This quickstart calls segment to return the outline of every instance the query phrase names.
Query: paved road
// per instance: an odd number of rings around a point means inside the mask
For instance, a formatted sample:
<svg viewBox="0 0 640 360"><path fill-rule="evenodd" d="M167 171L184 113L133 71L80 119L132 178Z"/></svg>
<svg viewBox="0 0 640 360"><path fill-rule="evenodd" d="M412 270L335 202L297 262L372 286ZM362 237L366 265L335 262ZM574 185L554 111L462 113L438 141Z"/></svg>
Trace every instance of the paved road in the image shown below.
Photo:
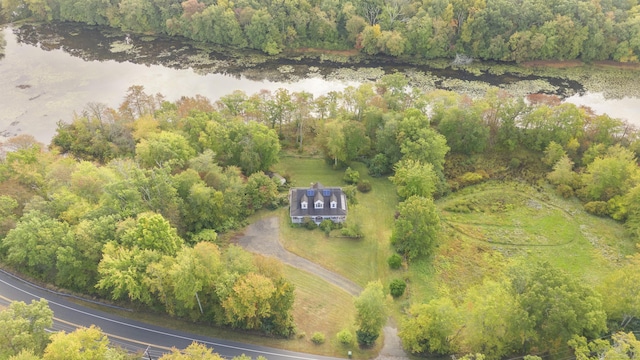
<svg viewBox="0 0 640 360"><path fill-rule="evenodd" d="M285 250L279 240L279 217L270 217L258 221L248 226L244 235L237 242L247 250L255 253L274 257L294 267L308 272L322 278L328 282L333 284L353 295L357 296L364 290L359 285L344 277L328 270L306 259Z"/></svg>
<svg viewBox="0 0 640 360"><path fill-rule="evenodd" d="M0 271L0 298L5 301L12 300L17 300L29 303L33 300L43 298L47 299L55 317L54 330L60 330L71 331L78 326L88 327L93 324L99 327L110 336L112 342L134 352L138 351L142 353L147 349L152 359L156 359L172 347L185 348L194 341L206 344L224 357L229 358L243 354L250 356L254 358L261 355L270 360L337 360L333 358L276 349L205 337L185 332L177 331L132 320L100 311L84 307L71 302L65 297L31 285L3 271Z"/></svg>

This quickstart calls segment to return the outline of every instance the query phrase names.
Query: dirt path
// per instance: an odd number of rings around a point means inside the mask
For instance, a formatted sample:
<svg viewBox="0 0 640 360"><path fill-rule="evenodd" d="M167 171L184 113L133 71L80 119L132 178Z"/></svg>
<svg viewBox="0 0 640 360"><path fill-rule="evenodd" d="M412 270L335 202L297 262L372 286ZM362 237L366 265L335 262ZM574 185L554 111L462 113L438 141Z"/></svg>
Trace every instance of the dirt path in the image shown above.
<svg viewBox="0 0 640 360"><path fill-rule="evenodd" d="M354 296L359 295L363 289L355 283L308 260L289 252L283 248L279 240L279 220L276 216L260 220L250 225L243 236L238 240L238 244L247 250L251 252L267 256L271 256L276 258L287 264L320 277L328 282L337 286ZM390 319L383 329L384 339L384 345L376 360L408 360L409 358L403 349L399 338L397 335L397 328Z"/></svg>

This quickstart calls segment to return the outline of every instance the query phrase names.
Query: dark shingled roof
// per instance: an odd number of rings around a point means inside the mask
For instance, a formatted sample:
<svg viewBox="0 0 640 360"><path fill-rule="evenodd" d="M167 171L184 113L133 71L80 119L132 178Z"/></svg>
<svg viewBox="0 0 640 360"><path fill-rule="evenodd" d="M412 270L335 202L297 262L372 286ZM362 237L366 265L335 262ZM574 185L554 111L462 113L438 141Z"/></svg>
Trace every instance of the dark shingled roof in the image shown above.
<svg viewBox="0 0 640 360"><path fill-rule="evenodd" d="M290 189L290 216L296 217L303 216L346 216L347 212L346 196L340 187L324 187L321 183L316 183L309 188L294 188ZM314 202L309 202L308 203L308 209L301 209L301 202L304 200L308 201L307 192L309 190L314 190ZM314 203L318 200L322 200L324 203L324 209L314 209ZM333 209L330 208L330 201L337 201L337 208ZM325 191L322 190L328 190L328 196L324 196Z"/></svg>

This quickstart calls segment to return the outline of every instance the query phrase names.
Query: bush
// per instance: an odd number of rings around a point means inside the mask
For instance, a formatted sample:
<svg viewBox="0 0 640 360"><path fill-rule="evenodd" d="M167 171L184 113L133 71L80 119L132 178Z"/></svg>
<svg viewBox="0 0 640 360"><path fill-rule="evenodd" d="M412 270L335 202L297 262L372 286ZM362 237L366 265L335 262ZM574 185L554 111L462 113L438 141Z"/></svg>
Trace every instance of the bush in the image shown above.
<svg viewBox="0 0 640 360"><path fill-rule="evenodd" d="M390 268L393 269L399 269L402 264L402 258L399 254L395 253L394 252L387 260L387 262Z"/></svg>
<svg viewBox="0 0 640 360"><path fill-rule="evenodd" d="M320 332L316 332L312 335L311 340L312 342L318 345L320 345L324 343L325 341L325 335L322 333Z"/></svg>
<svg viewBox="0 0 640 360"><path fill-rule="evenodd" d="M304 221L304 227L309 230L315 230L318 226L314 221L309 218L305 218Z"/></svg>
<svg viewBox="0 0 640 360"><path fill-rule="evenodd" d="M559 195L566 199L571 198L574 194L573 188L570 186L565 184L561 184L556 186L556 191Z"/></svg>
<svg viewBox="0 0 640 360"><path fill-rule="evenodd" d="M340 233L344 236L352 238L359 238L363 236L363 235L358 224L356 223L348 223L350 224L345 224Z"/></svg>
<svg viewBox="0 0 640 360"><path fill-rule="evenodd" d="M325 219L320 223L319 228L327 235L329 235L331 231L334 227L334 222L328 219Z"/></svg>
<svg viewBox="0 0 640 360"><path fill-rule="evenodd" d="M374 157L368 164L369 175L375 177L379 177L390 172L390 168L388 159L387 159L386 155L380 153L374 156Z"/></svg>
<svg viewBox="0 0 640 360"><path fill-rule="evenodd" d="M358 198L357 200L356 195L358 192L358 188L354 185L348 185L344 187L343 186L342 191L347 198L347 204L349 204L349 206L358 205Z"/></svg>
<svg viewBox="0 0 640 360"><path fill-rule="evenodd" d="M367 193L367 192L371 191L372 187L371 183L367 180L362 180L358 182L357 187L358 190L363 193Z"/></svg>
<svg viewBox="0 0 640 360"><path fill-rule="evenodd" d="M364 346L368 347L373 345L378 337L379 337L379 333L371 333L366 331L358 330L356 332L358 343Z"/></svg>
<svg viewBox="0 0 640 360"><path fill-rule="evenodd" d="M608 202L600 201L593 201L586 203L584 206L585 210L589 213L598 216L608 216L609 214L609 207L607 203Z"/></svg>
<svg viewBox="0 0 640 360"><path fill-rule="evenodd" d="M471 185L476 184L483 181L485 177L482 173L476 172L467 172L460 176L458 180L461 186L467 186Z"/></svg>
<svg viewBox="0 0 640 360"><path fill-rule="evenodd" d="M344 181L349 184L354 184L358 183L360 179L360 175L359 172L348 167L345 171L343 178L343 182Z"/></svg>
<svg viewBox="0 0 640 360"><path fill-rule="evenodd" d="M521 164L521 160L517 158L512 158L509 163L509 168L514 169L515 169L519 168Z"/></svg>
<svg viewBox="0 0 640 360"><path fill-rule="evenodd" d="M390 294L395 298L397 298L403 295L406 288L406 284L403 280L399 279L395 279L393 280L392 280L389 286Z"/></svg>
<svg viewBox="0 0 640 360"><path fill-rule="evenodd" d="M339 332L336 334L338 340L340 344L345 345L351 345L353 342L353 334L348 329L344 329Z"/></svg>

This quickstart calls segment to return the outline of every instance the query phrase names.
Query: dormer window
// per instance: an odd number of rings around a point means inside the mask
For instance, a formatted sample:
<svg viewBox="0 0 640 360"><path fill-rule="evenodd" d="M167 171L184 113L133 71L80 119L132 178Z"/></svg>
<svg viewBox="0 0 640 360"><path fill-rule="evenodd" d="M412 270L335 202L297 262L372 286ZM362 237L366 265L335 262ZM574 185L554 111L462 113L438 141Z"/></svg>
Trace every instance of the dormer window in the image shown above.
<svg viewBox="0 0 640 360"><path fill-rule="evenodd" d="M316 193L315 191L314 204L314 208L317 209L323 209L324 207L324 200L321 191L317 191Z"/></svg>
<svg viewBox="0 0 640 360"><path fill-rule="evenodd" d="M308 203L306 201L302 201L301 204L301 209L307 209L308 207Z"/></svg>
<svg viewBox="0 0 640 360"><path fill-rule="evenodd" d="M336 209L337 207L337 202L335 201L331 201L330 206L331 209Z"/></svg>

